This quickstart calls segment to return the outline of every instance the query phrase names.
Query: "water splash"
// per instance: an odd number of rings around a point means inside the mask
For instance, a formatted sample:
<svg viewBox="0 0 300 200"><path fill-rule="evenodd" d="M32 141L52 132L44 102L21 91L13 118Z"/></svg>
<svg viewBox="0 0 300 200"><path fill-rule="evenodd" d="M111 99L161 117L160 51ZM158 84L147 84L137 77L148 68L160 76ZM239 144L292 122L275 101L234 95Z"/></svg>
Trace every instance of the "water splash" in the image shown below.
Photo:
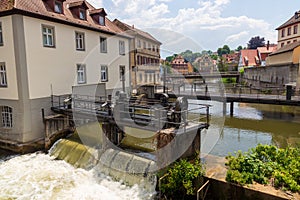
<svg viewBox="0 0 300 200"><path fill-rule="evenodd" d="M123 199L151 199L154 195L144 191L136 185L129 187L124 185L120 182L113 181L110 177L100 173L96 173L93 169L88 171L80 168L75 168L64 161L56 160L52 157L48 155L40 153L34 153L15 157L0 163L0 199L20 199L25 200L42 199L46 200L57 199L85 199L90 200L97 199Z"/></svg>

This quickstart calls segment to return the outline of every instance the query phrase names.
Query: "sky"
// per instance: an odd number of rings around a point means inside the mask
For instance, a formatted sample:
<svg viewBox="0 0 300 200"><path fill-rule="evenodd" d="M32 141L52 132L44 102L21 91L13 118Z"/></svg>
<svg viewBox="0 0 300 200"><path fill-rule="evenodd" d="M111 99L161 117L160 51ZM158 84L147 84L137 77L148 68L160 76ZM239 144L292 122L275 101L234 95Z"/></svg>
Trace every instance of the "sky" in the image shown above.
<svg viewBox="0 0 300 200"><path fill-rule="evenodd" d="M266 42L277 43L277 32L275 29L292 17L296 11L300 10L300 0L209 0L112 0L87 0L97 8L104 7L108 15L107 17L111 20L116 18L126 23L148 32L162 42L161 51L162 57L175 53L179 53L189 49L195 52L200 52L203 50L210 50L214 51L226 44L232 49L236 49L240 45L245 47L250 39L255 36L264 37Z"/></svg>

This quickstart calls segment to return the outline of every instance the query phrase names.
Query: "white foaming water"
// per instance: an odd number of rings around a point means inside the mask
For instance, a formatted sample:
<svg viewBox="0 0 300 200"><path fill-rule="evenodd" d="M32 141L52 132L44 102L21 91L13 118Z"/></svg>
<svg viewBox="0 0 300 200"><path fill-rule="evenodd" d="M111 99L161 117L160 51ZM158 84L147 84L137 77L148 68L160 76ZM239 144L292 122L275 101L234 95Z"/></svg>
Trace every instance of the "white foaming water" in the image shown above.
<svg viewBox="0 0 300 200"><path fill-rule="evenodd" d="M18 156L6 161L0 163L0 199L41 200L39 199L48 200L56 199L67 200L71 199L74 200L80 199L81 200L108 200L106 199L114 200L122 200L126 199L130 200L147 199L151 199L153 194L148 193L141 189L136 185L132 187L125 186L119 182L113 181L111 178L93 170L88 171L79 168L75 168L64 161L56 160L48 155L40 153L34 153L32 154Z"/></svg>

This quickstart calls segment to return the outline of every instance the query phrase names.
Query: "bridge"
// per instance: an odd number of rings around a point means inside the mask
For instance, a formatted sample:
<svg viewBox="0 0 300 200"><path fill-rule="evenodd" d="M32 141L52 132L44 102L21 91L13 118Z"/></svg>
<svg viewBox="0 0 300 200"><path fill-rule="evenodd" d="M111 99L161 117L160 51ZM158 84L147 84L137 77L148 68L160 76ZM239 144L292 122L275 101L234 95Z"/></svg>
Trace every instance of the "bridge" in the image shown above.
<svg viewBox="0 0 300 200"><path fill-rule="evenodd" d="M233 108L235 102L240 103L245 103L266 104L277 105L296 106L300 106L300 91L292 91L293 95L286 91L286 89L270 87L253 88L244 86L240 86L221 88L216 91L215 85L212 87L207 86L206 84L202 84L201 86L197 88L193 85L187 87L180 84L177 88L176 94L169 94L170 98L177 96L184 96L189 99L206 100L218 101L224 103L223 111L226 112L226 103L230 103L230 115L233 115Z"/></svg>
<svg viewBox="0 0 300 200"><path fill-rule="evenodd" d="M220 78L237 78L237 80L239 79L240 75L240 73L236 71L230 71L226 72L222 72L206 73L197 73L179 74L166 74L166 79L174 78L177 79L183 79L181 78L188 79L203 79Z"/></svg>

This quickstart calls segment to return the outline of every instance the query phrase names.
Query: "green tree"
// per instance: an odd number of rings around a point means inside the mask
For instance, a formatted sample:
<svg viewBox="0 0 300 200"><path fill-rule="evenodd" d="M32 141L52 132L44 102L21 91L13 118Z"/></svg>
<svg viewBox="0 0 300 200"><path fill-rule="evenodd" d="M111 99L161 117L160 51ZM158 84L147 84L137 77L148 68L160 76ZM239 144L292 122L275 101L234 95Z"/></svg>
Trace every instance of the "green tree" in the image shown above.
<svg viewBox="0 0 300 200"><path fill-rule="evenodd" d="M261 47L265 46L265 41L264 37L260 38L259 36L254 36L256 37L253 37L249 40L248 45L248 49L257 49L257 47Z"/></svg>
<svg viewBox="0 0 300 200"><path fill-rule="evenodd" d="M243 48L241 45L237 47L236 51L241 51Z"/></svg>
<svg viewBox="0 0 300 200"><path fill-rule="evenodd" d="M231 50L230 49L228 45L224 45L222 48L218 48L217 52L220 57L225 54L229 54Z"/></svg>

